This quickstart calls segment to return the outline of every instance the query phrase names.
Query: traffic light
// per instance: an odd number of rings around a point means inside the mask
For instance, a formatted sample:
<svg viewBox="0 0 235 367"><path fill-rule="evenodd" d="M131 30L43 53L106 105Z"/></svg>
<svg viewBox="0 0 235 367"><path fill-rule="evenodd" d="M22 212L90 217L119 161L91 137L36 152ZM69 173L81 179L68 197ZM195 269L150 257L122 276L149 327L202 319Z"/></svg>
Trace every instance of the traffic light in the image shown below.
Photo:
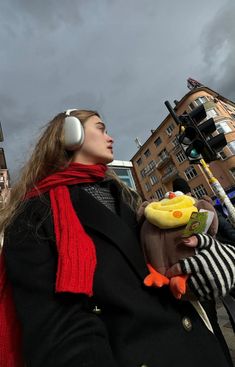
<svg viewBox="0 0 235 367"><path fill-rule="evenodd" d="M195 130L195 128L190 126L186 128L182 126L180 132L182 133L178 136L178 140L185 153L185 154L189 160L190 161L196 163L201 159L202 159L202 154L201 156L200 152L202 149L202 141L199 139L195 139L197 133Z"/></svg>
<svg viewBox="0 0 235 367"><path fill-rule="evenodd" d="M206 118L206 111L203 105L201 105L188 114L178 116L180 123L180 130L179 134L178 139L187 157L191 163L199 163L200 159L204 159L208 163L217 159L218 159L217 153L225 146L228 144L223 133L218 134L214 136L210 136L216 130L216 126L213 117L203 122L200 122Z"/></svg>

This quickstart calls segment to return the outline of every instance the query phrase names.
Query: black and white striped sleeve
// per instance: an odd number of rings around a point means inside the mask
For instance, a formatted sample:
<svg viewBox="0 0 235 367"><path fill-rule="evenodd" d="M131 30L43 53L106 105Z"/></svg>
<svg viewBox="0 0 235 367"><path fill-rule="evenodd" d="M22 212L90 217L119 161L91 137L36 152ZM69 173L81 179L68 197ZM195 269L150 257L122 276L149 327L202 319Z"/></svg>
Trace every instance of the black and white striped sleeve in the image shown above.
<svg viewBox="0 0 235 367"><path fill-rule="evenodd" d="M225 296L235 284L235 247L228 244L224 244L205 234L196 235L198 239L197 254L191 257L186 258L179 261L184 274L189 274L191 275L188 280L188 284L190 288L197 297L202 300L205 299L214 299L221 296Z"/></svg>

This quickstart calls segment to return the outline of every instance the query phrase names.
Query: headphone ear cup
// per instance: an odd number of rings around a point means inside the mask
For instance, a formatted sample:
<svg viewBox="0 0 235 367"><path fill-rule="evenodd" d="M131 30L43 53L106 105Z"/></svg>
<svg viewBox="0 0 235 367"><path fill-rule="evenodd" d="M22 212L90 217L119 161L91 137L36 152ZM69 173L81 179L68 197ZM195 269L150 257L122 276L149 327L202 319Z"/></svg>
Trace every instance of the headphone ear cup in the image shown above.
<svg viewBox="0 0 235 367"><path fill-rule="evenodd" d="M84 130L82 125L80 121L77 117L71 116L66 116L64 120L64 139L65 149L68 150L72 150L70 151L76 150L81 146L84 140Z"/></svg>

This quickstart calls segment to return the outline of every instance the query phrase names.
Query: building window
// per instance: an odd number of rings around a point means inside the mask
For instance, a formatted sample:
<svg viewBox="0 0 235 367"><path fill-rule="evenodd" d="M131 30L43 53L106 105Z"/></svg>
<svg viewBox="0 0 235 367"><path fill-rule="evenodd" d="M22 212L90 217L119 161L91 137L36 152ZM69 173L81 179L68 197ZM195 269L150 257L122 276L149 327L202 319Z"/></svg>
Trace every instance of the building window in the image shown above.
<svg viewBox="0 0 235 367"><path fill-rule="evenodd" d="M142 163L142 158L139 158L136 162L139 167Z"/></svg>
<svg viewBox="0 0 235 367"><path fill-rule="evenodd" d="M224 121L225 122L221 121L223 122L220 121L220 122L216 124L216 128L219 133L227 133L232 132L232 130L228 124L228 123Z"/></svg>
<svg viewBox="0 0 235 367"><path fill-rule="evenodd" d="M213 108L209 109L206 110L207 117L208 119L211 118L218 116L218 115L217 111Z"/></svg>
<svg viewBox="0 0 235 367"><path fill-rule="evenodd" d="M151 154L150 150L148 149L144 152L145 158L148 158Z"/></svg>
<svg viewBox="0 0 235 367"><path fill-rule="evenodd" d="M235 179L235 167L234 167L229 170L234 179Z"/></svg>
<svg viewBox="0 0 235 367"><path fill-rule="evenodd" d="M199 96L196 100L195 98L195 104L198 106L205 103L206 101L207 103L207 98L204 96L200 97Z"/></svg>
<svg viewBox="0 0 235 367"><path fill-rule="evenodd" d="M177 137L173 139L172 142L171 142L174 147L175 147L179 146L179 142Z"/></svg>
<svg viewBox="0 0 235 367"><path fill-rule="evenodd" d="M150 177L150 181L152 186L158 182L158 180L156 176L154 175Z"/></svg>
<svg viewBox="0 0 235 367"><path fill-rule="evenodd" d="M112 169L119 177L124 176L128 176L131 171L130 169L121 167L112 167Z"/></svg>
<svg viewBox="0 0 235 367"><path fill-rule="evenodd" d="M150 191L151 187L149 183L150 182L146 182L144 185L145 189L147 192Z"/></svg>
<svg viewBox="0 0 235 367"><path fill-rule="evenodd" d="M130 187L134 189L136 188L135 185L134 180L131 169L130 168L120 167L111 166L111 168L118 176L122 181Z"/></svg>
<svg viewBox="0 0 235 367"><path fill-rule="evenodd" d="M156 167L156 163L153 159L152 161L150 161L149 165L148 163L149 170L151 170L155 168Z"/></svg>
<svg viewBox="0 0 235 367"><path fill-rule="evenodd" d="M140 173L142 177L142 178L146 177L146 169L145 168L141 170Z"/></svg>
<svg viewBox="0 0 235 367"><path fill-rule="evenodd" d="M0 193L2 189L6 188L5 182L4 175L3 173L0 173Z"/></svg>
<svg viewBox="0 0 235 367"><path fill-rule="evenodd" d="M161 200L164 196L164 194L162 188L160 188L156 190L155 195L157 198L157 199Z"/></svg>
<svg viewBox="0 0 235 367"><path fill-rule="evenodd" d="M235 155L235 141L231 141L231 142L227 144L228 147L232 154Z"/></svg>
<svg viewBox="0 0 235 367"><path fill-rule="evenodd" d="M163 173L166 174L173 172L175 170L175 166L173 164L169 164L164 168Z"/></svg>
<svg viewBox="0 0 235 367"><path fill-rule="evenodd" d="M192 101L189 105L189 106L192 111L195 107L194 103Z"/></svg>
<svg viewBox="0 0 235 367"><path fill-rule="evenodd" d="M219 154L222 160L224 160L228 157L227 156L223 150L219 152Z"/></svg>
<svg viewBox="0 0 235 367"><path fill-rule="evenodd" d="M193 166L191 166L185 170L185 174L188 180L189 180L197 176L197 172Z"/></svg>
<svg viewBox="0 0 235 367"><path fill-rule="evenodd" d="M179 163L180 163L184 162L187 158L184 152L182 151L180 151L180 152L176 154L176 157Z"/></svg>
<svg viewBox="0 0 235 367"><path fill-rule="evenodd" d="M162 142L161 138L159 136L154 142L154 143L156 146L156 147L160 145Z"/></svg>
<svg viewBox="0 0 235 367"><path fill-rule="evenodd" d="M166 131L167 135L171 136L173 131L175 127L174 123L171 123L166 129Z"/></svg>
<svg viewBox="0 0 235 367"><path fill-rule="evenodd" d="M169 155L166 149L163 149L159 154L159 158L163 160L169 157Z"/></svg>
<svg viewBox="0 0 235 367"><path fill-rule="evenodd" d="M200 199L203 195L207 195L207 192L203 185L202 184L198 186L193 189L194 197L195 195L197 199Z"/></svg>

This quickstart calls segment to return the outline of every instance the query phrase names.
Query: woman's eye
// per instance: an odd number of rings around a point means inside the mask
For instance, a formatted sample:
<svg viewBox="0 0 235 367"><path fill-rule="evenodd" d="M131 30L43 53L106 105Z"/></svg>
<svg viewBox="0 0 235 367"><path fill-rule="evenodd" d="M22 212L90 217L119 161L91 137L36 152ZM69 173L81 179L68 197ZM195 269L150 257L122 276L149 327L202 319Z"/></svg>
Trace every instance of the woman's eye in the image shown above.
<svg viewBox="0 0 235 367"><path fill-rule="evenodd" d="M98 129L102 130L102 132L107 133L107 132L105 124L101 123L98 123L97 126Z"/></svg>

